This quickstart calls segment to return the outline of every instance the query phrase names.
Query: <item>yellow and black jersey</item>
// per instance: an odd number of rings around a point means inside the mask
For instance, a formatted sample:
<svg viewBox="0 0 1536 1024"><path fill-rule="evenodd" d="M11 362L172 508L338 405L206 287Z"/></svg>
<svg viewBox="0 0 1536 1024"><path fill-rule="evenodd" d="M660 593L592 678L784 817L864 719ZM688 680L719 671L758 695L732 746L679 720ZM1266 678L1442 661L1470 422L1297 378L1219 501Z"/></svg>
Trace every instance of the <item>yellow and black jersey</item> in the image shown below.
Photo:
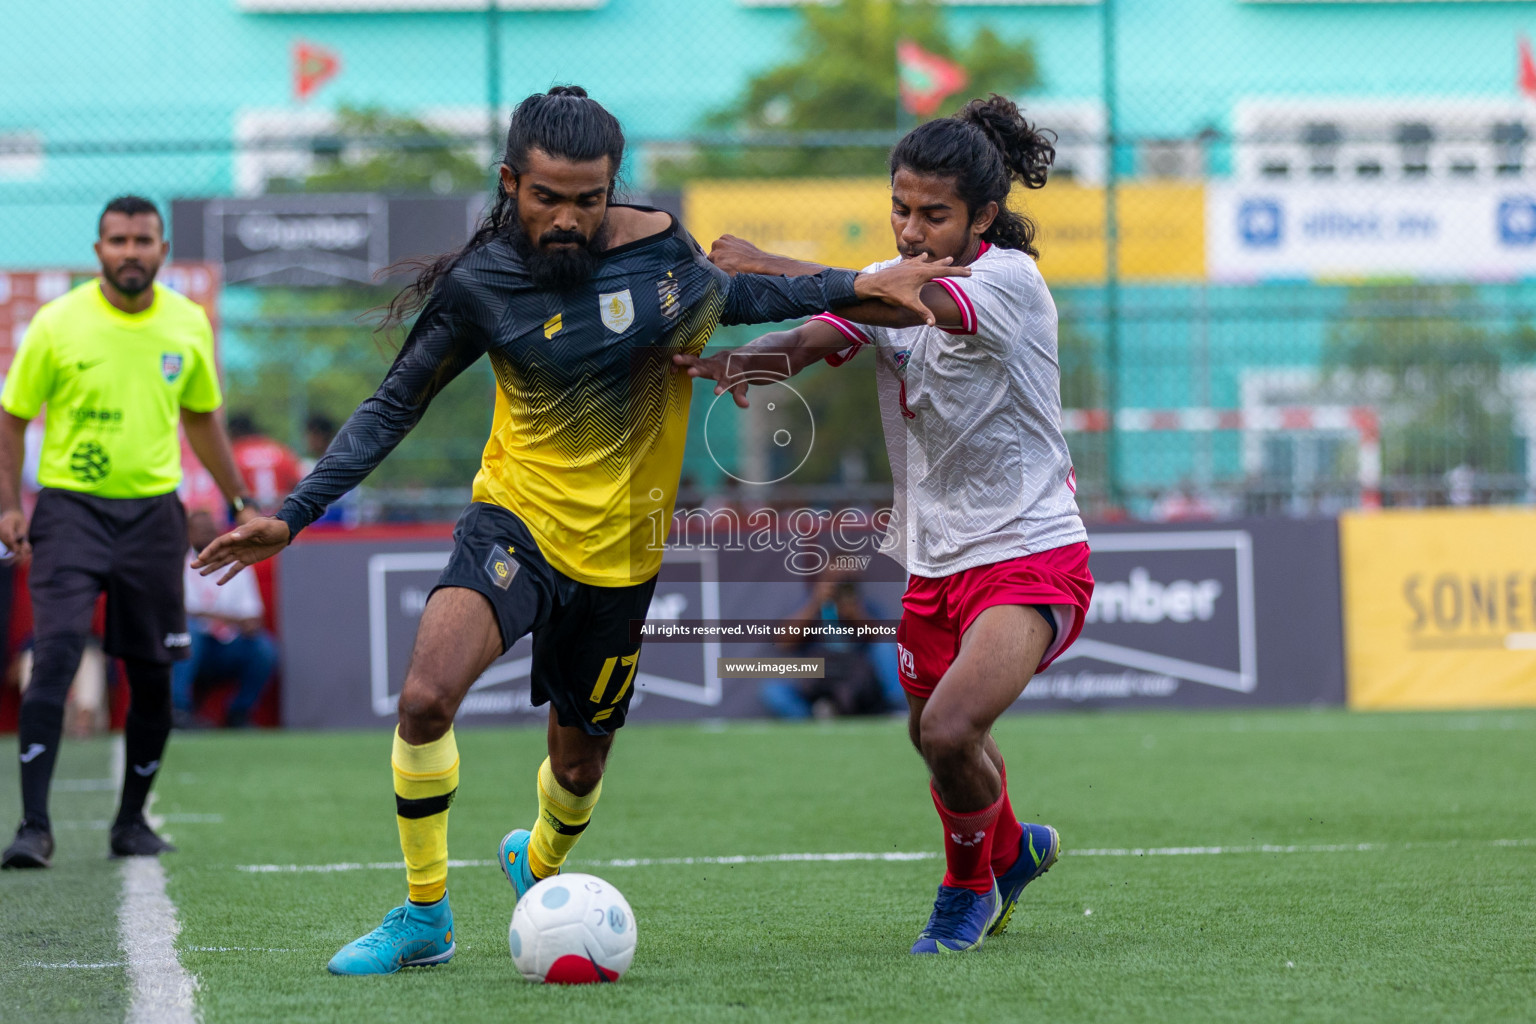
<svg viewBox="0 0 1536 1024"><path fill-rule="evenodd" d="M680 474L692 381L671 369L671 354L700 352L718 323L765 323L809 315L855 302L852 271L829 270L813 277L728 276L713 265L675 218L668 230L604 252L592 278L568 291L538 290L509 240L497 238L463 256L434 290L383 383L351 416L314 470L289 497L279 514L294 534L322 514L328 504L358 484L420 419L432 397L483 354L488 354L498 383L492 429L474 485L474 499L509 509L524 521L551 565L574 580L600 586L626 586L648 579L659 569L662 551L656 533L670 521Z"/></svg>

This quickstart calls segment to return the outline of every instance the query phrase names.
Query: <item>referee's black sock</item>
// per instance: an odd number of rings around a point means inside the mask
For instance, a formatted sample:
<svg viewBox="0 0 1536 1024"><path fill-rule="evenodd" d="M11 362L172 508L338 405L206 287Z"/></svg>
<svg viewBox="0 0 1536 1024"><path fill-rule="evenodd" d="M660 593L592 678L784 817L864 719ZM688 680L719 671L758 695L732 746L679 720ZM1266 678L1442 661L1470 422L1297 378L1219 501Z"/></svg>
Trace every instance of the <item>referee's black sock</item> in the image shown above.
<svg viewBox="0 0 1536 1024"><path fill-rule="evenodd" d="M19 714L18 737L23 813L25 822L50 830L48 807L51 778L62 733L64 710L63 703L56 704L40 700L23 701Z"/></svg>
<svg viewBox="0 0 1536 1024"><path fill-rule="evenodd" d="M130 709L125 722L124 738L126 759L121 803L116 819L118 823L130 822L141 816L149 793L159 769L163 752L171 729L171 666L136 660L124 660L131 691Z"/></svg>
<svg viewBox="0 0 1536 1024"><path fill-rule="evenodd" d="M86 638L82 633L56 633L39 637L34 644L32 674L20 708L18 726L18 747L24 820L46 829L50 827L48 808L51 779L62 735L65 700L82 655Z"/></svg>

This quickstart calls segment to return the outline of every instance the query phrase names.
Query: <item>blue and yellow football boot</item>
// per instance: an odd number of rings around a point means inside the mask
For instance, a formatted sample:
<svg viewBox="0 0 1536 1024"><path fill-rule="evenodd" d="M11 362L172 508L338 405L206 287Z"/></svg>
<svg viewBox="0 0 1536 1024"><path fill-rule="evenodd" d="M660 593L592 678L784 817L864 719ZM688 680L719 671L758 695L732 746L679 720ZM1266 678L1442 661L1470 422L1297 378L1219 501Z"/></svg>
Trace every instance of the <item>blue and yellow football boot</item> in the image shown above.
<svg viewBox="0 0 1536 1024"><path fill-rule="evenodd" d="M528 847L531 840L531 832L526 829L516 829L504 836L500 843L498 861L505 875L514 888L518 900L539 880L534 876L528 856Z"/></svg>
<svg viewBox="0 0 1536 1024"><path fill-rule="evenodd" d="M983 895L966 888L941 885L929 920L910 952L914 954L938 954L973 950L981 946L989 929L997 919L1001 909L1001 897L995 881L990 893Z"/></svg>
<svg viewBox="0 0 1536 1024"><path fill-rule="evenodd" d="M1013 866L996 879L1002 902L1000 913L996 921L988 931L988 935L1000 935L1005 931L1025 886L1047 872L1060 855L1060 841L1058 831L1048 825L1021 823L1022 833L1018 857Z"/></svg>
<svg viewBox="0 0 1536 1024"><path fill-rule="evenodd" d="M431 905L420 905L409 902L390 911L379 927L345 946L332 957L327 966L331 974L356 976L392 974L404 967L433 965L447 962L455 951L452 913L446 896Z"/></svg>

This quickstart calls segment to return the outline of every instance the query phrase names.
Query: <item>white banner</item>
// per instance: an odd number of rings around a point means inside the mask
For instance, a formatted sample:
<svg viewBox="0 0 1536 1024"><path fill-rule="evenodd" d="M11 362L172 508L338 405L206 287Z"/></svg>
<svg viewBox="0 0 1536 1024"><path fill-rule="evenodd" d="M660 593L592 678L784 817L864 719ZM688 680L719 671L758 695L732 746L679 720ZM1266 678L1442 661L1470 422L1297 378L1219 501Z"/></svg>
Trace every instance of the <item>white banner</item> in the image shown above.
<svg viewBox="0 0 1536 1024"><path fill-rule="evenodd" d="M1210 279L1222 281L1379 277L1503 280L1536 276L1536 189L1520 183L1485 183L1405 185L1385 182L1378 184L1212 184L1207 191L1207 263Z"/></svg>

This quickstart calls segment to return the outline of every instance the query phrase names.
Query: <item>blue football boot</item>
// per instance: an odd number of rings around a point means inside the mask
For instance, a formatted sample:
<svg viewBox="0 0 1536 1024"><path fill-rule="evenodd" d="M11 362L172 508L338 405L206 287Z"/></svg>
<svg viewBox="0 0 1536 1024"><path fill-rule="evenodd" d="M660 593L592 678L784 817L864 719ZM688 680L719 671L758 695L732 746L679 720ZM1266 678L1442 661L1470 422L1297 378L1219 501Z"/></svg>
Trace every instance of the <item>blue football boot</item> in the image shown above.
<svg viewBox="0 0 1536 1024"><path fill-rule="evenodd" d="M941 885L929 921L910 951L914 954L937 954L972 950L981 946L989 929L997 919L1001 909L1001 897L996 882L990 892L983 895L966 888Z"/></svg>
<svg viewBox="0 0 1536 1024"><path fill-rule="evenodd" d="M379 927L345 946L332 957L327 966L331 974L356 976L392 974L406 966L433 965L447 962L455 952L452 913L446 896L431 905L420 905L409 902L390 911Z"/></svg>
<svg viewBox="0 0 1536 1024"><path fill-rule="evenodd" d="M531 832L526 829L516 829L504 836L500 843L498 861L503 872L515 891L518 900L541 879L534 877L528 855L528 847L531 840Z"/></svg>
<svg viewBox="0 0 1536 1024"><path fill-rule="evenodd" d="M1025 886L1047 872L1058 858L1060 851L1060 839L1056 829L1048 825L1021 823L1022 833L1018 857L1013 866L996 879L1002 902L999 917L988 931L988 935L1000 935L1005 931Z"/></svg>

